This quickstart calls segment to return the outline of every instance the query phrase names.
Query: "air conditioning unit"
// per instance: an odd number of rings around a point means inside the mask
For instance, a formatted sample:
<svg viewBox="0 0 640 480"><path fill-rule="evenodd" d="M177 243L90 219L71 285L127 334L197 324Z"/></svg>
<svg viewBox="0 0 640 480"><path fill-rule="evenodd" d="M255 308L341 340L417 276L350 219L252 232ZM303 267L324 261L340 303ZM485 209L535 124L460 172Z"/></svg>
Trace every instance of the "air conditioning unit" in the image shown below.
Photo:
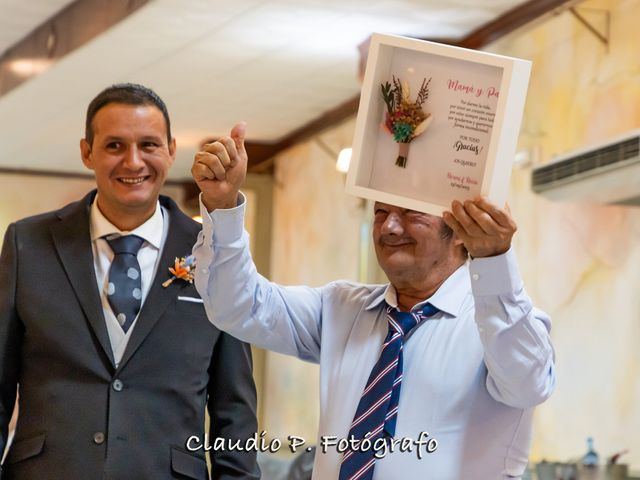
<svg viewBox="0 0 640 480"><path fill-rule="evenodd" d="M583 201L585 202L630 205L640 205L640 129L614 139L558 157L546 165L534 168L532 172L532 191L554 200Z"/></svg>

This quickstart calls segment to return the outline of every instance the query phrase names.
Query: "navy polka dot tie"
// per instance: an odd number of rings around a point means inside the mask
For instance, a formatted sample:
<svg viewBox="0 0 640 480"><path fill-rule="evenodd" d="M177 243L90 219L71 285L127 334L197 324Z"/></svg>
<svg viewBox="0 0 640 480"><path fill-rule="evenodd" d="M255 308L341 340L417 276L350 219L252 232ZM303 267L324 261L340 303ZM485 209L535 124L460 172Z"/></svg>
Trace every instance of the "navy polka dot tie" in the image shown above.
<svg viewBox="0 0 640 480"><path fill-rule="evenodd" d="M122 329L127 332L140 310L142 294L141 285L141 270L137 258L137 254L145 239L134 235L127 235L108 239L106 239L114 254L110 269L107 290L108 301Z"/></svg>
<svg viewBox="0 0 640 480"><path fill-rule="evenodd" d="M423 320L437 313L439 309L427 303L422 311L412 312L402 312L389 306L385 309L388 326L388 333L382 346L379 358L372 370L362 395L349 431L349 439L353 438L360 443L366 437L372 446L377 441L388 441L385 439L394 438L403 371L403 357L402 353L405 335ZM340 480L372 480L376 460L374 448L365 448L366 442L361 447L346 451L343 455L339 477Z"/></svg>

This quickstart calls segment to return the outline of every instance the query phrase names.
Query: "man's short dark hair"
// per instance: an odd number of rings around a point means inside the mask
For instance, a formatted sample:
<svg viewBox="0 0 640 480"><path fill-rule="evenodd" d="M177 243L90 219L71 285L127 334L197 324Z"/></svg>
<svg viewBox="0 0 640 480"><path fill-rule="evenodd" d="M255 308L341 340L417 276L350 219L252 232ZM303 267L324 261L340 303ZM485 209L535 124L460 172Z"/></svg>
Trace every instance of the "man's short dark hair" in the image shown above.
<svg viewBox="0 0 640 480"><path fill-rule="evenodd" d="M152 90L142 85L131 83L115 84L105 89L94 98L89 105L87 110L85 128L85 140L92 146L94 135L92 121L99 110L109 104L116 103L136 106L140 105L147 106L154 106L161 111L165 120L168 144L171 142L170 120L167 108L163 100Z"/></svg>

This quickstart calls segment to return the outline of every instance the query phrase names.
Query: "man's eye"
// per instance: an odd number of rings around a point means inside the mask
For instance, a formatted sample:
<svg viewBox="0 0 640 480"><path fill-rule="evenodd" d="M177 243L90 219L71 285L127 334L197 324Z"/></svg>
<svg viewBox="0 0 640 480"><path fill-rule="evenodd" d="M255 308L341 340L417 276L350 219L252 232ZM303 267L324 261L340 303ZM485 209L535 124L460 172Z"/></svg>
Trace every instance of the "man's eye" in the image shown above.
<svg viewBox="0 0 640 480"><path fill-rule="evenodd" d="M122 144L119 142L111 142L107 144L106 148L109 150L117 150L121 148Z"/></svg>
<svg viewBox="0 0 640 480"><path fill-rule="evenodd" d="M159 147L159 146L157 143L153 142L144 142L142 146L143 148L144 149L148 151L153 150Z"/></svg>
<svg viewBox="0 0 640 480"><path fill-rule="evenodd" d="M406 217L410 219L411 220L421 221L425 221L431 217L433 216L422 212L414 211L409 211L405 213Z"/></svg>

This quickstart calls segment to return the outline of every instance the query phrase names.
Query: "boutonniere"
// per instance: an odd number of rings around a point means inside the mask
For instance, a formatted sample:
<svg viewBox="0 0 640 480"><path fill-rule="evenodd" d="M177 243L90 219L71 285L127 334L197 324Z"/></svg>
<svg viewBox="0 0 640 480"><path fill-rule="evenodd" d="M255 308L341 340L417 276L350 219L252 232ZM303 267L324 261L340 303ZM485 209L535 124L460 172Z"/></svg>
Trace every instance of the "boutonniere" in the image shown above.
<svg viewBox="0 0 640 480"><path fill-rule="evenodd" d="M186 257L176 258L173 267L169 267L168 269L172 276L161 285L164 287L168 287L174 280L179 279L192 283L193 283L195 267L195 258L192 254Z"/></svg>

